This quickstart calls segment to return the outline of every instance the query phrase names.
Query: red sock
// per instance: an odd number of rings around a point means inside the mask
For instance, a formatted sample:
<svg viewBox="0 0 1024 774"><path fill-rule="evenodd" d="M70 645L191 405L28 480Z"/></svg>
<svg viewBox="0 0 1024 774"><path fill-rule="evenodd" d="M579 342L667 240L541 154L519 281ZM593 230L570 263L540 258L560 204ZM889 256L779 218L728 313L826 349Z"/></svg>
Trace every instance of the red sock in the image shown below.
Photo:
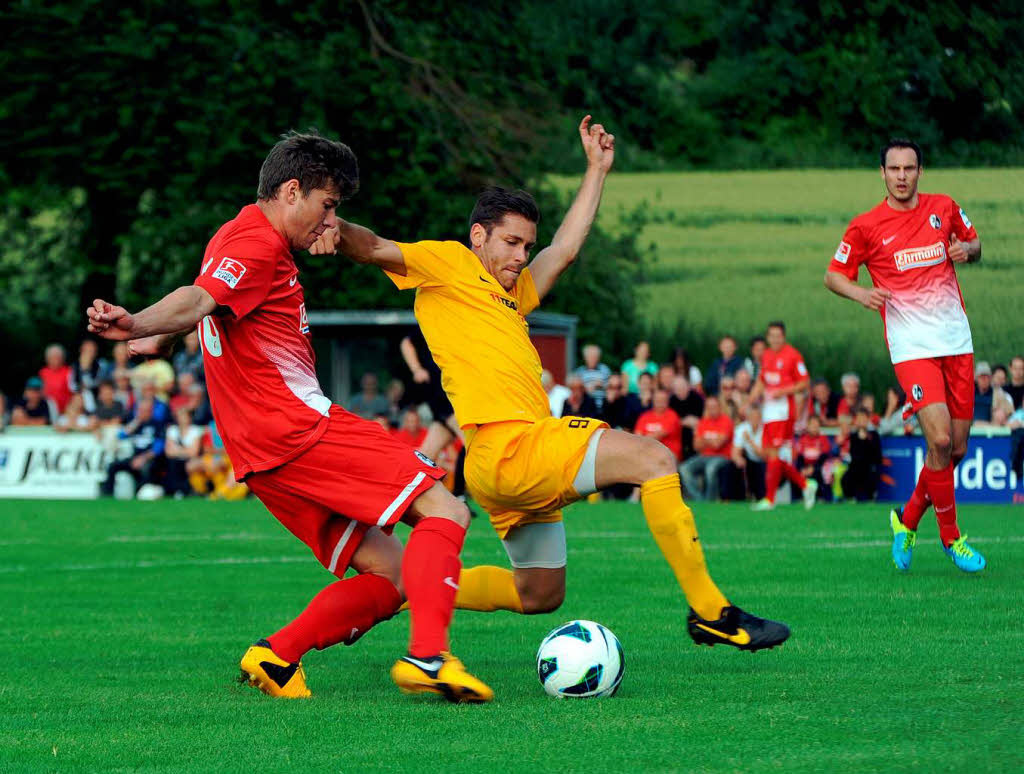
<svg viewBox="0 0 1024 774"><path fill-rule="evenodd" d="M436 517L423 518L412 531L406 546L402 564L402 578L409 604L411 616L411 636L409 655L422 658L431 657L449 649L448 628L452 617L461 563L459 556L465 537L466 529L452 520Z"/></svg>
<svg viewBox="0 0 1024 774"><path fill-rule="evenodd" d="M768 460L766 464L766 470L765 485L766 483L765 498L769 501L774 503L777 491L782 475L782 462L776 457Z"/></svg>
<svg viewBox="0 0 1024 774"><path fill-rule="evenodd" d="M400 594L390 580L378 575L364 574L332 583L319 592L297 618L269 638L272 650L281 658L290 662L297 661L312 648L321 650L340 642L352 643L379 621L388 619L396 612L402 601Z"/></svg>
<svg viewBox="0 0 1024 774"><path fill-rule="evenodd" d="M803 490L807 484L805 477L789 462L778 460L781 471L785 478L795 485L798 489Z"/></svg>
<svg viewBox="0 0 1024 774"><path fill-rule="evenodd" d="M915 487L915 489L903 509L902 522L908 529L916 531L923 515L931 503L928 493L928 484L931 472L929 468L923 466Z"/></svg>
<svg viewBox="0 0 1024 774"><path fill-rule="evenodd" d="M928 488L928 492L933 503L936 517L939 528L940 539L944 546L948 546L961 536L957 524L957 518L954 487L953 466L950 464L940 471L930 471Z"/></svg>

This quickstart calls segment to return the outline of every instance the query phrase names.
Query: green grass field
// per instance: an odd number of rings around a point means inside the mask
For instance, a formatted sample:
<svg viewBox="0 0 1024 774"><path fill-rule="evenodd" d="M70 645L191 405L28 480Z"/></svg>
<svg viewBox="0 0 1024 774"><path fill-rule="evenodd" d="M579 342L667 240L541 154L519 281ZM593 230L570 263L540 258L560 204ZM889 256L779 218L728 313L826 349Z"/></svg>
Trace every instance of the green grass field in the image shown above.
<svg viewBox="0 0 1024 774"><path fill-rule="evenodd" d="M609 178L602 206L601 224L614 230L625 214L646 203L653 221L641 233L641 245L654 244L658 258L647 279L646 319L672 331L679 322L685 331L682 343L698 353L701 367L713 357L718 336L729 331L744 339L762 330L769 319L784 318L790 329L790 339L807 354L812 370L837 373L853 367L884 385L892 380L879 315L826 292L821 279L850 218L880 202L885 192L877 171L867 166L861 170L830 170L614 174ZM1020 338L1011 335L1020 305L1020 280L1024 272L1024 169L925 169L921 191L948 193L966 210L983 240L983 263L958 270L974 334L975 349L981 359L1006 362L1021 350ZM574 190L579 178L557 178L556 183L565 190Z"/></svg>
<svg viewBox="0 0 1024 774"><path fill-rule="evenodd" d="M939 550L933 520L924 522L912 574L899 577L889 562L885 507L822 506L808 515L794 506L758 516L739 505L700 506L697 514L713 574L734 600L754 611L787 620L795 634L780 650L757 654L693 647L683 629L684 604L634 504L577 505L569 511L570 589L561 611L541 617L459 612L454 628L456 651L497 690L496 703L476 708L399 695L386 673L406 641L405 617L385 623L351 648L340 647L306 657L312 701L276 702L234 682L239 657L251 640L274 631L330 578L255 500L237 504L4 501L0 510L5 529L0 545L1 650L6 664L0 684L0 771L180 770L235 771L577 771L900 770L1019 771L1024 765L1024 583L1024 512L1010 507L963 507L960 519L991 564L980 577L957 572ZM534 673L533 654L546 631L572 617L590 617L611 627L624 643L627 666L621 693L611 700L562 702L545 697ZM486 523L476 521L469 532L466 563L505 563L503 552Z"/></svg>

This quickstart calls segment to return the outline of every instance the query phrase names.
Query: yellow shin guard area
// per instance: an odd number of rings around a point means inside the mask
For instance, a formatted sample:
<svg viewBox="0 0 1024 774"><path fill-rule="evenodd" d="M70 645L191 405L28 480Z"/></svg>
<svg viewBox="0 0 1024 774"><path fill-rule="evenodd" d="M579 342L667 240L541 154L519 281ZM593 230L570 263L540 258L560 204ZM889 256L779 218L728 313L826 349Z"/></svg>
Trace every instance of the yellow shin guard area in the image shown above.
<svg viewBox="0 0 1024 774"><path fill-rule="evenodd" d="M722 609L729 604L708 574L691 509L683 502L678 473L644 482L641 487L641 500L643 511L649 527L659 548L672 569L691 607L704 620L715 620L720 617Z"/></svg>
<svg viewBox="0 0 1024 774"><path fill-rule="evenodd" d="M486 612L505 610L522 613L523 609L514 581L512 570L494 566L478 566L463 569L460 574L458 590L454 605L458 609Z"/></svg>

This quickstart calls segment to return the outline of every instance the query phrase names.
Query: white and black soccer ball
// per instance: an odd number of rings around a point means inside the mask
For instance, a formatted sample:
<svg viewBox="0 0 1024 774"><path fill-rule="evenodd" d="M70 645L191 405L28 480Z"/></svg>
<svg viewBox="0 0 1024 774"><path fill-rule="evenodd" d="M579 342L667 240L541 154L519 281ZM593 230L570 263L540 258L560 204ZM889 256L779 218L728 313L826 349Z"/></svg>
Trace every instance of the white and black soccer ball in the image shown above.
<svg viewBox="0 0 1024 774"><path fill-rule="evenodd" d="M539 679L547 694L557 698L594 698L614 695L620 685L625 665L623 650L619 640L609 629L598 623L586 620L573 620L556 628L543 639L537 653L537 667Z"/></svg>

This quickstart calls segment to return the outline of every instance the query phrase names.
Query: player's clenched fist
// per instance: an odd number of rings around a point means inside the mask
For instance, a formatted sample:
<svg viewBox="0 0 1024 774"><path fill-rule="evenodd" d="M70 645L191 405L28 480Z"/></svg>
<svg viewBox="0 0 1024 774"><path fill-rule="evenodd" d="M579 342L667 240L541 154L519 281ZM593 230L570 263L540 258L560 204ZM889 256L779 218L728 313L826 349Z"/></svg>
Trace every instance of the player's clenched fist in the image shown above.
<svg viewBox="0 0 1024 774"><path fill-rule="evenodd" d="M340 240L340 230L334 226L325 230L317 239L309 249L309 252L314 255L333 254L337 253L337 246Z"/></svg>
<svg viewBox="0 0 1024 774"><path fill-rule="evenodd" d="M95 299L92 306L87 308L88 330L110 340L126 340L132 338L131 333L133 322L132 317L125 308L111 304L100 299Z"/></svg>
<svg viewBox="0 0 1024 774"><path fill-rule="evenodd" d="M947 253L951 261L955 263L964 263L968 262L970 257L968 252L963 243L954 235L951 236L950 243Z"/></svg>
<svg viewBox="0 0 1024 774"><path fill-rule="evenodd" d="M890 291L883 288L874 287L870 289L864 288L865 292L861 301L862 305L869 309L877 311L882 309L886 301L893 295Z"/></svg>

